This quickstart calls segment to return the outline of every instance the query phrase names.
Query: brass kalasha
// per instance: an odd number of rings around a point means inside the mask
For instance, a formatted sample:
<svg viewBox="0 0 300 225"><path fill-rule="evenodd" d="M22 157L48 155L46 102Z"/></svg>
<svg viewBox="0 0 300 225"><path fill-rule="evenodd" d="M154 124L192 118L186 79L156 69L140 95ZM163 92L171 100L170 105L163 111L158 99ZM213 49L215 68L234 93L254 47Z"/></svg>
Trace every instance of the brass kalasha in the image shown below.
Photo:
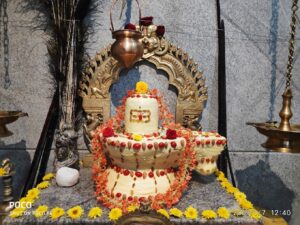
<svg viewBox="0 0 300 225"><path fill-rule="evenodd" d="M199 117L203 111L204 103L207 99L207 87L205 87L205 79L201 71L198 70L198 65L180 48L172 44L166 39L157 37L151 24L149 27L145 27L143 40L144 48L144 53L141 60L148 62L156 66L157 69L165 71L169 79L169 84L177 88L178 93L175 116L176 122L195 130L201 127L198 121ZM91 136L91 132L98 126L110 118L110 106L111 102L109 90L112 84L118 81L120 73L125 67L111 56L111 46L109 45L96 55L95 59L91 60L83 74L82 79L79 85L79 94L83 99L83 108L87 115L87 120L84 126L84 130L86 142L89 144Z"/></svg>
<svg viewBox="0 0 300 225"><path fill-rule="evenodd" d="M293 0L292 6L291 29L289 44L289 52L287 65L286 76L286 85L285 90L282 96L283 98L282 108L279 114L281 121L279 124L275 122L259 123L252 123L250 122L246 124L253 126L262 134L268 137L267 141L261 146L271 150L281 152L300 153L300 125L294 125L290 124L290 120L293 115L291 108L292 101L292 97L293 97L291 88L292 74L294 59L295 44L296 28L296 23L297 17L296 13L298 9L298 0Z"/></svg>
<svg viewBox="0 0 300 225"><path fill-rule="evenodd" d="M28 114L20 111L0 111L0 137L7 137L13 135L13 133L7 129L6 125L15 121L20 117L28 116Z"/></svg>
<svg viewBox="0 0 300 225"><path fill-rule="evenodd" d="M112 5L110 12L110 17L112 36L112 37L117 40L112 44L111 49L111 55L118 61L126 68L130 68L139 60L140 60L143 55L144 48L142 43L141 41L143 36L141 32L137 30L131 30L127 29L114 31L114 27L112 19L112 10L114 6L118 0L115 0ZM139 20L141 17L141 11L138 0L136 0L139 10Z"/></svg>

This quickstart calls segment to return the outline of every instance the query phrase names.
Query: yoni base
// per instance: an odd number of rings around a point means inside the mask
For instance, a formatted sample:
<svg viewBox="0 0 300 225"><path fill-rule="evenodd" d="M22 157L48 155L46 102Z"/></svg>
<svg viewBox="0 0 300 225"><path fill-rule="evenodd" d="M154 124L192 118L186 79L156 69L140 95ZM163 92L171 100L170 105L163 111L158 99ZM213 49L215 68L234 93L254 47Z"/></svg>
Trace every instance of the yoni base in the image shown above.
<svg viewBox="0 0 300 225"><path fill-rule="evenodd" d="M40 196L32 208L27 210L26 214L19 218L12 218L6 217L3 224L6 225L43 225L54 224L58 225L75 224L87 225L102 224L112 224L108 217L109 210L96 201L94 193L94 185L91 176L91 168L84 168L80 170L80 182L75 186L68 188L63 188L56 185L54 179L51 186L41 191ZM216 211L219 207L223 206L229 209L235 209L239 208L234 198L225 191L216 180L215 176L203 177L195 174L193 181L190 184L190 186L183 196L179 203L175 206L183 211L189 206L192 206L198 210L199 214L199 218L195 220L189 220L185 218L177 219L171 217L171 221L174 225L179 224L211 224L226 225L230 224L249 225L255 225L262 224L262 221L251 220L248 215L237 217L231 216L229 220L217 219L209 221L201 218L201 212L206 209L212 209ZM68 218L66 214L62 217L54 221L50 219L48 215L38 219L34 217L33 212L39 205L47 205L50 210L55 207L61 207L66 211L70 208L79 205L84 209L84 215L79 219L73 220ZM102 207L103 212L102 217L94 219L89 219L87 216L89 210L96 206Z"/></svg>

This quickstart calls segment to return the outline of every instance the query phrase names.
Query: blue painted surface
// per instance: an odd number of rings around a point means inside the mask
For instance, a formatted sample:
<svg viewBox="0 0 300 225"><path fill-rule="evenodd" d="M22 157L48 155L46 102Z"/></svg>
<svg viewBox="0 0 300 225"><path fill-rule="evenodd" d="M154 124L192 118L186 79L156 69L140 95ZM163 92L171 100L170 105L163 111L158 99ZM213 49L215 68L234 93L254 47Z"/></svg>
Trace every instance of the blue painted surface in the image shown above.
<svg viewBox="0 0 300 225"><path fill-rule="evenodd" d="M268 116L270 121L273 121L274 117L274 108L276 97L276 85L277 55L277 48L278 32L278 28L279 8L279 0L272 0L272 14L270 22L270 36L269 49L269 53L271 56L271 72L270 93L270 104Z"/></svg>

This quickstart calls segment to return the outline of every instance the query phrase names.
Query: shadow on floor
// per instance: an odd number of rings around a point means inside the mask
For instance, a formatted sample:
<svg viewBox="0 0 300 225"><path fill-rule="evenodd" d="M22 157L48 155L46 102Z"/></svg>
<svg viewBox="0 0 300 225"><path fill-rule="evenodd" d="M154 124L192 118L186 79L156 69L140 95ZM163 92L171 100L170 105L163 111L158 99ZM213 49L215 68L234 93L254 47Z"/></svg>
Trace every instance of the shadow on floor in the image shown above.
<svg viewBox="0 0 300 225"><path fill-rule="evenodd" d="M289 213L293 214L292 209L292 204L295 197L295 193L286 186L277 174L272 171L267 163L261 160L259 160L257 164L251 166L243 170L236 170L236 177L238 181L238 188L242 191L246 193L249 200L256 206L265 209L269 210L273 210L273 214L277 214L283 217L288 221L290 220L290 215L283 215Z"/></svg>

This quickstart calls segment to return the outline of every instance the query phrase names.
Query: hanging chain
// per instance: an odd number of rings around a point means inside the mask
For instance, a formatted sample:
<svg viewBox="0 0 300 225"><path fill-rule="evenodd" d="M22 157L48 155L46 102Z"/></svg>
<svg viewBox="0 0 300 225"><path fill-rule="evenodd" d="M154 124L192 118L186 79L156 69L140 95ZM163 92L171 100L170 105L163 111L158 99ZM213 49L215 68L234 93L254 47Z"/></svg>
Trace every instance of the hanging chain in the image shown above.
<svg viewBox="0 0 300 225"><path fill-rule="evenodd" d="M292 72L294 60L295 46L296 27L297 17L296 13L298 9L297 2L298 4L298 0L293 0L292 7L292 11L291 22L290 26L291 30L289 44L289 52L287 65L286 78L286 90L288 90L290 88L292 76Z"/></svg>
<svg viewBox="0 0 300 225"><path fill-rule="evenodd" d="M4 59L5 77L5 81L4 88L6 89L10 87L11 81L9 75L9 44L8 27L8 22L7 5L7 0L3 0L3 25L4 47Z"/></svg>

